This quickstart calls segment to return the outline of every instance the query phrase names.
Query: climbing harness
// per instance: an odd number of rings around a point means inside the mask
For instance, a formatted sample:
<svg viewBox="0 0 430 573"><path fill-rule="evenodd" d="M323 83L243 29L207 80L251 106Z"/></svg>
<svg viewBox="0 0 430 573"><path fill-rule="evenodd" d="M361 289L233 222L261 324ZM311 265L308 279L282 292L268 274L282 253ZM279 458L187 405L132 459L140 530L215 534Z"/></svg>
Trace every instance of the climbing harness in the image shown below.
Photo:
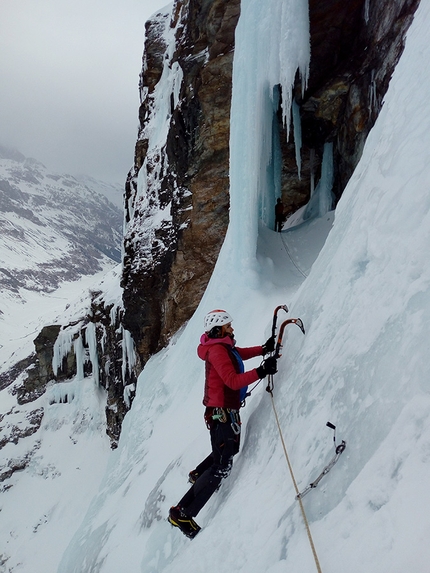
<svg viewBox="0 0 430 573"><path fill-rule="evenodd" d="M326 426L333 429L334 433L333 437L335 450L335 454L328 464L324 468L317 478L311 483L301 492L297 494L296 499L300 499L304 497L312 489L316 488L321 480L332 468L336 463L341 455L344 451L346 447L346 443L343 439L339 445L336 444L335 432L337 427L330 422L327 422Z"/></svg>

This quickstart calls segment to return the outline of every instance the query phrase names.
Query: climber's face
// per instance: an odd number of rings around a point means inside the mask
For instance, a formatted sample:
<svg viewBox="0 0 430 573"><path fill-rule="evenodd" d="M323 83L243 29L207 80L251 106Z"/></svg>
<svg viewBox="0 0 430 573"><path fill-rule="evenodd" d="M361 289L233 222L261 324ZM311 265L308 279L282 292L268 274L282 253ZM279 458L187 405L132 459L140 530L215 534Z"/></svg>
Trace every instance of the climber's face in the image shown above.
<svg viewBox="0 0 430 573"><path fill-rule="evenodd" d="M228 336L233 339L234 330L230 322L229 324L223 325L222 329L222 337L227 336Z"/></svg>

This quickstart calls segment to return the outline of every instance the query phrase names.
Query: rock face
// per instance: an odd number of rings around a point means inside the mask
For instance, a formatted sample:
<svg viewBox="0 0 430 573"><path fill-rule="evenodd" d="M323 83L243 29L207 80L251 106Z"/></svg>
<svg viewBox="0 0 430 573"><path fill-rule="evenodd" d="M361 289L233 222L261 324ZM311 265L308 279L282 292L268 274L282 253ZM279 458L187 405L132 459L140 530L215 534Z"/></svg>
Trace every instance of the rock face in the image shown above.
<svg viewBox="0 0 430 573"><path fill-rule="evenodd" d="M124 288L125 326L132 332L142 364L166 343L171 335L192 315L205 289L224 238L228 222L229 194L229 121L234 33L240 8L238 0L175 0L171 14L160 13L146 24L146 38L141 83L140 129L135 154L135 163L126 185L126 222L124 270L122 283ZM324 143L332 142L335 168L333 189L335 202L339 199L360 157L367 136L377 117L393 70L403 49L405 34L420 0L386 0L379 2L364 0L310 0L311 62L309 85L303 97L298 86L295 95L302 127L301 173L298 177L294 143L279 119L282 160L281 189L287 213L292 213L310 200L311 190L320 177ZM155 120L166 117L162 131Z"/></svg>
<svg viewBox="0 0 430 573"><path fill-rule="evenodd" d="M139 114L141 124L134 165L126 185L126 230L123 282L124 291L125 325L132 333L142 362L166 343L171 335L191 316L207 284L220 249L228 222L229 198L229 131L232 65L235 29L239 15L239 0L175 1L172 16L161 14L146 24L146 39L141 84L142 101ZM168 117L165 127L167 135L160 144L154 140L155 119L160 110L160 92L169 100ZM163 211L163 220L154 223L154 210ZM166 42L167 37L173 41L173 46Z"/></svg>
<svg viewBox="0 0 430 573"><path fill-rule="evenodd" d="M313 168L318 179L324 143L333 142L335 172L333 189L336 202L339 199L360 158L366 138L378 115L393 71L403 50L405 34L413 18L414 13L419 4L419 0L386 0L378 2L367 0L352 0L348 2L337 0L310 0L311 63L308 89L302 99L298 89L296 95L301 110L303 146L302 150L305 160L313 155L315 159ZM310 169L304 167L302 181L310 181Z"/></svg>

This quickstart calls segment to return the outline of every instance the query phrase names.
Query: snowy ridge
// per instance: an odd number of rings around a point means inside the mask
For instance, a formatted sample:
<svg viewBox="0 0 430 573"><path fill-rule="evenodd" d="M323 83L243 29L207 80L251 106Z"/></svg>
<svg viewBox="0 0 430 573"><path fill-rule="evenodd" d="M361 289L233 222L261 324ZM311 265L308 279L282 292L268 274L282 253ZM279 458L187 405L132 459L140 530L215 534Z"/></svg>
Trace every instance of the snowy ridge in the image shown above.
<svg viewBox="0 0 430 573"><path fill-rule="evenodd" d="M124 235L141 244L139 260L132 261L134 265L142 265L146 267L156 264L157 255L161 252L169 249L171 244L175 239L175 230L173 226L171 200L165 197L158 184L164 173L169 171L168 158L166 152L166 141L173 110L179 103L179 93L183 77L183 72L178 62L174 61L175 51L175 36L182 19L179 13L175 27L172 22L171 4L163 12L157 13L159 35L163 38L166 49L161 77L151 94L147 97L147 87L141 92L141 103L146 97L147 105L147 117L149 118L139 136L139 140L147 140L148 148L144 162L138 174L136 193L129 198L127 208L129 222L126 226ZM176 188L172 201L177 201L181 192ZM173 179L175 174L171 172Z"/></svg>
<svg viewBox="0 0 430 573"><path fill-rule="evenodd" d="M121 211L96 190L97 184L93 180L92 187L88 187L69 175L51 173L41 163L0 146L0 217L2 228L0 240L0 284L10 300L21 298L25 301L25 294L20 289L49 292L58 287L62 281L76 280L81 276L101 271L109 260L119 262L122 220Z"/></svg>
<svg viewBox="0 0 430 573"><path fill-rule="evenodd" d="M64 321L58 317L64 310L66 303L74 300L80 291L101 280L107 271L116 267L120 257L122 213L98 191L105 185L92 180L84 184L69 175L51 173L37 160L25 157L17 151L0 146L0 221L3 230L0 236L0 283L2 294L0 305L0 328L2 332L0 343L0 373L4 371L34 351L33 341L42 327L56 320Z"/></svg>

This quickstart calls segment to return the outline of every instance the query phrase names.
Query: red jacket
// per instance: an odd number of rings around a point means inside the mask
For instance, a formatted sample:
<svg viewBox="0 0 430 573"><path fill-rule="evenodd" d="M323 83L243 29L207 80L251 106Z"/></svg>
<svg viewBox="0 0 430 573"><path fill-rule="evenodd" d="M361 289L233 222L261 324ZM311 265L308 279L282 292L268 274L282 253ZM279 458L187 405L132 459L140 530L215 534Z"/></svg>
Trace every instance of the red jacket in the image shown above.
<svg viewBox="0 0 430 573"><path fill-rule="evenodd" d="M231 338L227 336L221 339L212 339L203 333L197 350L198 356L206 362L205 387L203 405L211 407L222 407L234 409L240 409L240 389L258 380L260 380L255 368L247 372L240 373L240 366L230 349L236 344ZM246 360L262 354L262 345L253 347L243 348L235 347L241 358Z"/></svg>

